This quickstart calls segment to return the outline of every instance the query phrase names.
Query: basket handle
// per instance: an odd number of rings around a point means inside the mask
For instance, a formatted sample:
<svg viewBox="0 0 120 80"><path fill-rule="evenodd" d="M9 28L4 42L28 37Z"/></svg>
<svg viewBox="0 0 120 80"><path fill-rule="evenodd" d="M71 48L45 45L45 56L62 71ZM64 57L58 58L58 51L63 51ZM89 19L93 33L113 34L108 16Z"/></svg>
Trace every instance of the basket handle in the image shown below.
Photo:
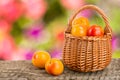
<svg viewBox="0 0 120 80"><path fill-rule="evenodd" d="M92 9L99 13L102 17L104 21L106 26L104 31L105 33L106 34L110 36L111 38L112 36L112 30L110 26L109 25L108 18L107 17L101 9L94 5L86 5L82 7L77 11L76 11L69 21L68 26L65 32L66 33L70 33L71 32L72 24L73 21L77 15L79 13L83 10L88 9Z"/></svg>

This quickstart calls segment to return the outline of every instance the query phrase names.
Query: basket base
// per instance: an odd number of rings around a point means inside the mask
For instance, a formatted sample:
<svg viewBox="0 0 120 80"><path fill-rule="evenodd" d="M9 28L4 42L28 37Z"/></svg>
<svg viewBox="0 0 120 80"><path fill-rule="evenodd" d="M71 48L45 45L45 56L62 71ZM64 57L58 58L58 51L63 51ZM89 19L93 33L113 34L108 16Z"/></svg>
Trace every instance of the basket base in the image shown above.
<svg viewBox="0 0 120 80"><path fill-rule="evenodd" d="M68 67L67 66L68 69L79 72L95 72L104 70L106 68L97 69L86 71L88 70L83 70L75 69Z"/></svg>
<svg viewBox="0 0 120 80"><path fill-rule="evenodd" d="M79 68L78 70L78 68L66 66L68 69L79 72L95 72L104 70L106 67L105 67L94 69L85 70L87 69L81 69Z"/></svg>

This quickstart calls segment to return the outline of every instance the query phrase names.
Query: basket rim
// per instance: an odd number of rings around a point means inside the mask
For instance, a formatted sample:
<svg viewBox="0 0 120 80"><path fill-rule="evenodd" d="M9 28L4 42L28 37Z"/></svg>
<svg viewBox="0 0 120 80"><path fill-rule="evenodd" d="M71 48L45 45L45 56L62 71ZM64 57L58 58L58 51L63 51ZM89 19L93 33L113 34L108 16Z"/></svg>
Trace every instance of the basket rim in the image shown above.
<svg viewBox="0 0 120 80"><path fill-rule="evenodd" d="M76 37L69 33L65 33L65 38L77 39L84 40L95 40L93 41L98 40L107 40L112 38L109 38L110 36L104 34L104 36L86 36L80 37Z"/></svg>

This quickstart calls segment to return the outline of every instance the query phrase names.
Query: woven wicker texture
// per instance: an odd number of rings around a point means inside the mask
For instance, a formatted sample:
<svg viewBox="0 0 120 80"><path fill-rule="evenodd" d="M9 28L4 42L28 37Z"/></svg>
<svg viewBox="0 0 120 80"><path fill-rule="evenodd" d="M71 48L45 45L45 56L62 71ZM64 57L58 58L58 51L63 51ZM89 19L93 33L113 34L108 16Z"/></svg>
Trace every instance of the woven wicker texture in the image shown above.
<svg viewBox="0 0 120 80"><path fill-rule="evenodd" d="M112 31L109 25L108 19L107 18L103 11L99 8L93 5L86 5L84 6L77 11L71 18L69 22L68 26L65 32L65 39L63 51L63 61L66 66L71 69L76 71L85 72L89 72L93 71L92 72L104 69L109 64L111 60L112 53L111 49L112 51L111 45ZM78 13L79 13L84 10L87 9L94 10L100 14L103 19L105 23L104 36L102 37L95 37L89 36L91 37L86 36L82 37L76 37L72 36L70 32L71 32L72 22L74 20Z"/></svg>

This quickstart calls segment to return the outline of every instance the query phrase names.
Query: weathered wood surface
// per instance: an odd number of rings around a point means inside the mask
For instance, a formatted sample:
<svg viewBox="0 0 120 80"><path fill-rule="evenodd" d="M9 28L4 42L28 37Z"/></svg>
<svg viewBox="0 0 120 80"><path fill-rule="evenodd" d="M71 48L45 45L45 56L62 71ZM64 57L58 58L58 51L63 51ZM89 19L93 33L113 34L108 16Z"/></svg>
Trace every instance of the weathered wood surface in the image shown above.
<svg viewBox="0 0 120 80"><path fill-rule="evenodd" d="M70 70L66 68L65 69L63 74L59 76L52 76L46 73L44 69L39 69L33 66L31 62L32 61L0 61L0 80L120 80L120 59L113 59L111 63L107 68L102 71L100 71L92 73L93 72L85 73L75 72Z"/></svg>

